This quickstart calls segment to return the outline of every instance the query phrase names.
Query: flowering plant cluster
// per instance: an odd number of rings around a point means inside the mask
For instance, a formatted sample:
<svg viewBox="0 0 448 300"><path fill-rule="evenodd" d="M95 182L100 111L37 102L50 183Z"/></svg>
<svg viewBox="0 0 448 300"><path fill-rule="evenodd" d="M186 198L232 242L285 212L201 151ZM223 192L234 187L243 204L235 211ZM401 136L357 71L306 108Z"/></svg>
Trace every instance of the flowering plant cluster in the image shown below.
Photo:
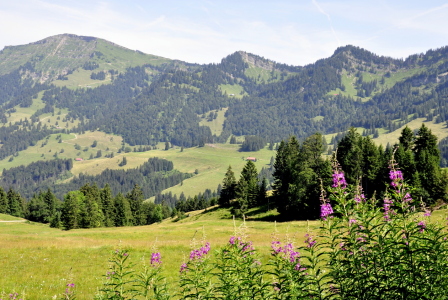
<svg viewBox="0 0 448 300"><path fill-rule="evenodd" d="M109 261L110 266L105 276L106 280L95 299L99 300L108 299L120 300L129 299L154 299L165 300L170 299L166 284L166 280L160 274L162 262L160 252L152 252L149 266L143 261L141 270L134 270L134 264L129 262L130 255L128 250L124 249L118 249L112 252L112 256Z"/></svg>
<svg viewBox="0 0 448 300"><path fill-rule="evenodd" d="M203 299L201 298L210 299L213 295L213 284L211 280L211 271L213 267L209 263L209 258L208 254L211 249L208 241L204 246L194 249L190 253L189 260L180 266L180 293L181 299Z"/></svg>
<svg viewBox="0 0 448 300"><path fill-rule="evenodd" d="M382 207L375 200L368 201L363 197L356 197L361 194L359 187L341 186L333 186L329 201L335 206L334 211L339 217L328 218L328 208L323 208L322 215L324 213L322 230L324 234L325 254L329 256L328 280L324 282L327 291L333 293L333 299L443 299L446 295L445 288L448 284L448 264L446 260L448 253L448 245L446 241L446 233L442 227L428 222L429 211L419 209L419 205L411 196L412 191L403 179L403 175L392 158L389 171L390 187L384 196ZM340 175L340 171L335 169L335 174Z"/></svg>

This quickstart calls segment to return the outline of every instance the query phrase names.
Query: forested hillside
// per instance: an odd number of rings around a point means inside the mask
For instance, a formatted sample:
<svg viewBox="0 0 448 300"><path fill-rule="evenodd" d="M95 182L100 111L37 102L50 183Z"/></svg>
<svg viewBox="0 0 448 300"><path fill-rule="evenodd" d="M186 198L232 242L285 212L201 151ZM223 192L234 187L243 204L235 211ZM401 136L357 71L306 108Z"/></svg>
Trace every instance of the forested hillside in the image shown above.
<svg viewBox="0 0 448 300"><path fill-rule="evenodd" d="M246 136L242 151L259 148L266 143L273 145L294 135L300 142L317 132L326 134L346 132L351 126L363 128L366 135L378 136L379 132L391 132L418 117L446 126L448 116L448 46L401 59L379 56L355 46L346 46L336 49L332 56L305 66L292 66L281 64L259 56L241 51L229 55L217 64L200 65L171 60L128 49L98 38L63 34L26 45L5 47L0 53L0 159L20 160L23 151L53 133L68 133L83 134L92 130L122 136L124 144L141 148L161 144L186 148L213 143L226 143L229 138L242 140ZM442 164L446 164L448 157L446 141L441 141ZM61 122L48 123L55 112L62 116ZM95 179L84 173L86 181ZM179 182L184 174L172 182Z"/></svg>

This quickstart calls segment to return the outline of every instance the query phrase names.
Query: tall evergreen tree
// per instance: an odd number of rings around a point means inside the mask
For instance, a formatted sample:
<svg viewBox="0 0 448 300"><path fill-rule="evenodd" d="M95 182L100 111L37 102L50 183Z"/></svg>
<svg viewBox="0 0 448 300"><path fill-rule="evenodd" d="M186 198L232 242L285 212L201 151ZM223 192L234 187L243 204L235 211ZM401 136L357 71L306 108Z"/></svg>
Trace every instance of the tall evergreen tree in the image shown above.
<svg viewBox="0 0 448 300"><path fill-rule="evenodd" d="M52 192L50 188L48 188L46 193L44 194L43 195L43 199L45 203L48 210L48 216L45 220L45 222L51 223L52 219L56 216L58 209L59 209L60 201Z"/></svg>
<svg viewBox="0 0 448 300"><path fill-rule="evenodd" d="M17 192L13 189L11 187L7 193L8 206L9 210L8 209L7 213L13 216L20 217L24 217L25 205L25 201L18 192Z"/></svg>
<svg viewBox="0 0 448 300"><path fill-rule="evenodd" d="M258 173L255 165L252 161L248 160L241 173L240 179L237 185L237 190L238 202L240 202L240 207L244 207L251 208L257 206L257 199L259 187L258 184Z"/></svg>
<svg viewBox="0 0 448 300"><path fill-rule="evenodd" d="M399 138L399 142L402 147L403 149L404 147L404 151L412 150L413 149L415 137L413 132L408 126L404 126L406 127L402 130L401 135Z"/></svg>
<svg viewBox="0 0 448 300"><path fill-rule="evenodd" d="M104 220L104 225L107 227L111 227L115 226L115 206L114 201L111 190L109 184L106 184L103 189L100 190L100 196L103 210Z"/></svg>
<svg viewBox="0 0 448 300"><path fill-rule="evenodd" d="M276 160L274 164L275 169L274 174L275 181L274 186L274 193L277 209L285 218L294 219L313 219L318 217L320 204L318 200L320 191L320 179L328 182L331 172L330 164L328 160L324 160L321 156L325 148L325 142L321 134L317 133L306 139L301 148L295 137L291 137L286 143L282 141L277 152Z"/></svg>
<svg viewBox="0 0 448 300"><path fill-rule="evenodd" d="M428 204L433 204L437 199L446 199L447 178L446 173L442 172L440 165L440 155L437 143L437 137L432 134L431 130L422 124L415 139L415 144L414 148L416 169L419 173L419 178L422 187L428 194L428 199L422 199Z"/></svg>
<svg viewBox="0 0 448 300"><path fill-rule="evenodd" d="M71 191L65 195L61 213L61 220L63 227L67 230L73 229L80 228L81 220L81 212L83 208L85 195L79 191Z"/></svg>
<svg viewBox="0 0 448 300"><path fill-rule="evenodd" d="M7 214L9 211L9 205L7 195L3 188L3 187L0 186L0 213L5 214Z"/></svg>
<svg viewBox="0 0 448 300"><path fill-rule="evenodd" d="M144 199L143 193L139 185L135 184L131 192L126 195L126 197L129 203L133 218L134 225L145 225L147 216L144 213L142 206Z"/></svg>
<svg viewBox="0 0 448 300"><path fill-rule="evenodd" d="M88 184L86 184L79 189L84 195L84 202L81 208L81 222L80 224L82 228L94 228L103 226L104 216L102 211L100 193L96 183L91 186Z"/></svg>
<svg viewBox="0 0 448 300"><path fill-rule="evenodd" d="M115 203L116 212L115 217L115 225L118 226L131 226L133 223L133 218L130 206L128 201L126 197L125 197L120 193L118 193L114 199Z"/></svg>
<svg viewBox="0 0 448 300"><path fill-rule="evenodd" d="M49 213L48 208L44 200L43 193L39 191L39 194L34 194L28 204L28 214L26 218L31 221L44 223L47 222Z"/></svg>
<svg viewBox="0 0 448 300"><path fill-rule="evenodd" d="M363 160L364 162L362 147L362 136L358 133L354 127L351 127L348 132L341 140L338 144L337 149L337 161L341 166L345 173L345 178L349 184L357 184L363 176Z"/></svg>
<svg viewBox="0 0 448 300"><path fill-rule="evenodd" d="M273 174L274 178L274 186L273 184L275 202L278 210L282 215L289 215L291 206L291 204L295 202L296 198L293 194L291 189L294 185L295 177L296 165L298 161L298 157L300 150L300 145L295 136L291 136L287 142L281 141L278 148L274 165L275 170Z"/></svg>
<svg viewBox="0 0 448 300"><path fill-rule="evenodd" d="M234 173L230 165L229 166L223 180L223 184L222 187L218 201L219 205L224 206L228 206L230 205L230 201L234 199L236 195L236 186L237 184Z"/></svg>

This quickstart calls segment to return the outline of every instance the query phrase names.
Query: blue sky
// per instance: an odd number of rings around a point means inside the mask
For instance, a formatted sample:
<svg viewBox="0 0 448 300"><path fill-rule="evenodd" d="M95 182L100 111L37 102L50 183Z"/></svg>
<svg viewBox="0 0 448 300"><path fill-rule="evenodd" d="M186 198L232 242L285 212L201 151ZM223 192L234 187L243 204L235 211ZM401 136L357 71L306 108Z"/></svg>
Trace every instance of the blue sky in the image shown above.
<svg viewBox="0 0 448 300"><path fill-rule="evenodd" d="M70 0L61 1L49 0L0 0L0 50L5 46L27 44L56 34L67 33L99 37L131 49L165 57L195 63L216 63L226 56L238 50L250 52L278 62L294 65L305 65L330 56L337 47L349 44L359 46L377 54L399 58L448 45L448 1L424 0L391 1L337 0L294 0L257 1L161 0L132 0L120 1Z"/></svg>

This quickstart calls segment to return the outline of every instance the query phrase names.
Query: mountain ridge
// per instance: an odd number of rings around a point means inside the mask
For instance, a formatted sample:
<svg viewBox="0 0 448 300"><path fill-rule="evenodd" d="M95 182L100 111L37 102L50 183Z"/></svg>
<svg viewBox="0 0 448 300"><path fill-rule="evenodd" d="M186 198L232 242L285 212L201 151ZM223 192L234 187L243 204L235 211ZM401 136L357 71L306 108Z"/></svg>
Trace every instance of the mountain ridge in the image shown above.
<svg viewBox="0 0 448 300"><path fill-rule="evenodd" d="M147 54L126 48L96 37L61 34L25 45L4 48L0 53L0 81L9 86L0 95L2 120L9 123L7 114L12 114L15 106L28 107L39 97L45 105L45 109L34 112L33 118L58 109L68 109L68 118L83 120L75 130L102 129L109 133L121 134L130 145L151 144L167 140L175 144L188 147L213 140L224 142L231 135L259 135L269 140L277 140L293 134L301 138L317 131L325 133L345 131L349 126L392 129L414 118L423 116L436 117L442 123L448 116L444 103L435 101L433 94L445 97L445 84L448 72L448 46L410 56L403 60L377 55L362 48L350 45L337 48L332 55L305 66L294 66L283 64L243 51L237 51L225 57L217 64L198 65ZM198 125L205 115L226 108L221 135L214 138L207 128ZM152 121L144 120L143 110ZM138 136L130 131L139 128ZM136 123L128 127L129 119ZM43 84L37 85L28 78Z"/></svg>

